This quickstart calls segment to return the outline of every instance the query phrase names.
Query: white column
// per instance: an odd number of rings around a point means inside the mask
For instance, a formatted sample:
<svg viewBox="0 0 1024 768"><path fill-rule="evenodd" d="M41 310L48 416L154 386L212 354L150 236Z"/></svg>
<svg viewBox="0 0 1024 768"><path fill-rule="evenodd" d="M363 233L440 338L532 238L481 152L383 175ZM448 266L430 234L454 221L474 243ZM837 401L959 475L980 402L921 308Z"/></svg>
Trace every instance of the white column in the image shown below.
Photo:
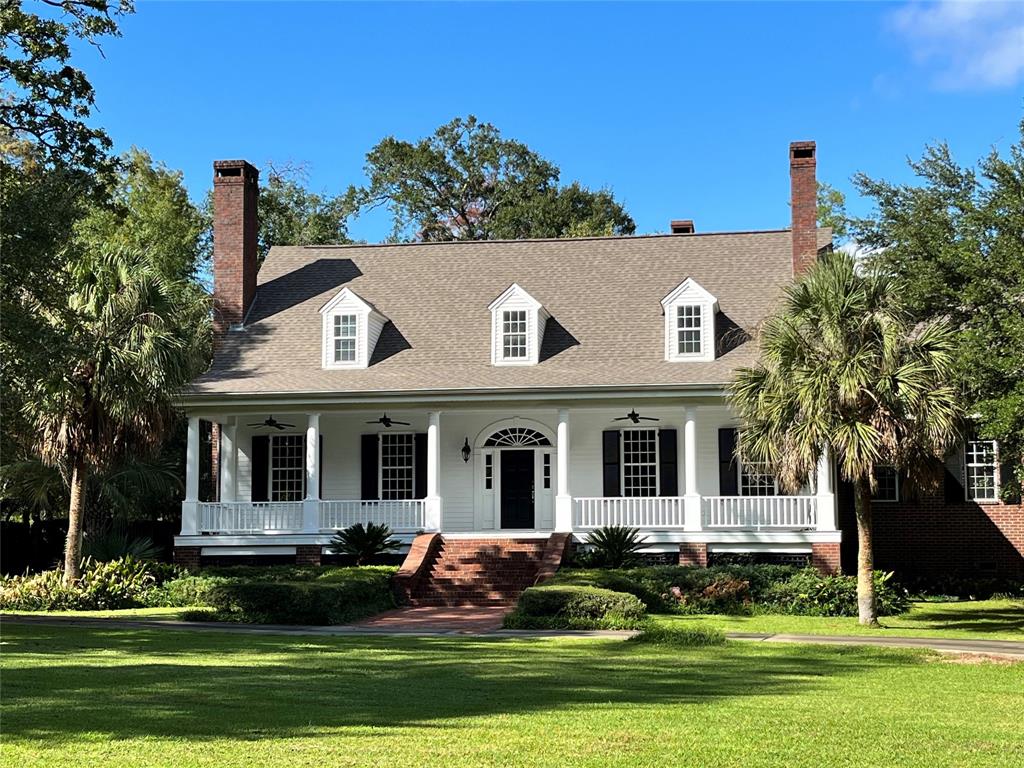
<svg viewBox="0 0 1024 768"><path fill-rule="evenodd" d="M684 427L684 526L686 531L698 531L702 529L701 516L701 499L698 487L697 476L697 449L696 445L697 407L691 406L686 408Z"/></svg>
<svg viewBox="0 0 1024 768"><path fill-rule="evenodd" d="M198 531L199 460L200 456L200 443L199 420L198 416L190 416L188 423L186 458L186 471L185 498L182 504L182 520L181 535L196 535Z"/></svg>
<svg viewBox="0 0 1024 768"><path fill-rule="evenodd" d="M237 467L236 417L229 417L222 425L220 432L220 500L226 502L236 502Z"/></svg>
<svg viewBox="0 0 1024 768"><path fill-rule="evenodd" d="M306 494L303 506L303 533L315 533L319 531L320 471L320 413L309 413L307 421L305 456Z"/></svg>
<svg viewBox="0 0 1024 768"><path fill-rule="evenodd" d="M832 461L830 448L827 444L823 449L818 461L816 477L817 531L837 531L837 505L833 486Z"/></svg>
<svg viewBox="0 0 1024 768"><path fill-rule="evenodd" d="M571 532L573 527L572 514L572 500L569 483L570 429L568 409L559 409L556 439L556 460L557 490L555 502L555 531L560 532Z"/></svg>
<svg viewBox="0 0 1024 768"><path fill-rule="evenodd" d="M427 440L427 467L425 513L425 526L427 530L437 531L441 530L441 499L439 490L440 472L440 411L430 411L428 415Z"/></svg>

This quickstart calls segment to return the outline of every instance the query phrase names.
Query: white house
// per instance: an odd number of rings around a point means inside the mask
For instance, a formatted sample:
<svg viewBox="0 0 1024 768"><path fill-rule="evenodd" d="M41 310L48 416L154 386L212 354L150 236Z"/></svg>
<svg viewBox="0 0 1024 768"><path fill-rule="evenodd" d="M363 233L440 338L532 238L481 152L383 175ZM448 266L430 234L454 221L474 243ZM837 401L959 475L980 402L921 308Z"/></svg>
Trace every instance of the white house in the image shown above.
<svg viewBox="0 0 1024 768"><path fill-rule="evenodd" d="M274 247L257 275L255 247L257 170L240 160L215 163L215 288L219 339L213 365L182 397L189 421L187 493L175 552L183 563L205 556L279 554L315 561L335 530L360 521L386 523L407 542L419 532L439 532L444 538L545 538L558 531L581 539L600 525L640 527L652 551L676 554L685 562L704 562L710 552L811 554L821 567L836 568L840 542L831 469L824 456L815 484L797 496L780 495L773 477L734 460L735 422L724 395L735 370L756 360L758 327L795 274L832 245L829 230L815 230L814 144L803 142L790 147L795 229L704 234L676 226L683 234L537 240L297 247ZM199 499L200 419L219 425L218 487L213 498Z"/></svg>

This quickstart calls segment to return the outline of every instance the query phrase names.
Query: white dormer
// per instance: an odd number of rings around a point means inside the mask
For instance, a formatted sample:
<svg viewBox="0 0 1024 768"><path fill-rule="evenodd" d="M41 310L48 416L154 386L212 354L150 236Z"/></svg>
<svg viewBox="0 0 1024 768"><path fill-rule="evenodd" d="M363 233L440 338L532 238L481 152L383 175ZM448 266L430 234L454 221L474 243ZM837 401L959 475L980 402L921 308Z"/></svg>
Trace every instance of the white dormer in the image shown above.
<svg viewBox="0 0 1024 768"><path fill-rule="evenodd" d="M492 365L533 365L538 363L540 348L549 314L539 302L517 284L513 283L488 306L492 316Z"/></svg>
<svg viewBox="0 0 1024 768"><path fill-rule="evenodd" d="M711 361L715 359L715 315L718 310L717 299L691 278L687 278L662 300L665 320L665 360L672 362L697 361Z"/></svg>
<svg viewBox="0 0 1024 768"><path fill-rule="evenodd" d="M388 319L373 306L346 286L320 310L322 317L322 367L328 369L367 368L379 336Z"/></svg>

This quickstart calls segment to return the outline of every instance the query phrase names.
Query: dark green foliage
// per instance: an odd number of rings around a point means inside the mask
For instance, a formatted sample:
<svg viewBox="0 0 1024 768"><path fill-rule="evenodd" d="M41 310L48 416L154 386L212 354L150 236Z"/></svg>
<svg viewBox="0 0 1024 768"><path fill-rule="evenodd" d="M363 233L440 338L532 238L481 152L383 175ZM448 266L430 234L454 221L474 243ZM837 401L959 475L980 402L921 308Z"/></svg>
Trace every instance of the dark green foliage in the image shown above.
<svg viewBox="0 0 1024 768"><path fill-rule="evenodd" d="M227 580L219 577L185 575L167 581L153 588L146 596L146 604L151 607L183 607L204 606L209 604L208 595L211 588Z"/></svg>
<svg viewBox="0 0 1024 768"><path fill-rule="evenodd" d="M765 592L758 607L766 612L814 616L858 616L856 577L839 575L832 576L822 575L811 567L800 571L789 580L775 584ZM873 575L877 611L880 616L898 615L910 609L910 598L906 590L892 583L892 574L875 571Z"/></svg>
<svg viewBox="0 0 1024 768"><path fill-rule="evenodd" d="M388 525L369 522L365 526L361 523L356 523L345 529L336 532L327 549L333 554L347 555L354 557L357 566L365 565L376 556L396 551L401 545L400 541L392 537L392 531Z"/></svg>
<svg viewBox="0 0 1024 768"><path fill-rule="evenodd" d="M349 569L349 573L342 578L336 573L334 577L301 582L225 580L210 587L203 596L205 604L215 609L217 619L250 623L324 625L348 623L396 606L390 584L390 572L385 569Z"/></svg>
<svg viewBox="0 0 1024 768"><path fill-rule="evenodd" d="M638 627L646 613L643 603L632 595L594 587L582 586L545 586L528 588L521 595L515 611L505 618L505 627L517 629L626 629Z"/></svg>
<svg viewBox="0 0 1024 768"><path fill-rule="evenodd" d="M83 556L101 562L106 562L129 557L142 561L153 560L163 555L163 548L154 543L152 539L147 536L131 537L125 530L112 527L107 527L86 535L83 545Z"/></svg>
<svg viewBox="0 0 1024 768"><path fill-rule="evenodd" d="M651 621L645 624L641 632L629 639L633 642L680 647L701 647L723 645L726 641L725 633L718 628L693 626L695 627L670 626Z"/></svg>
<svg viewBox="0 0 1024 768"><path fill-rule="evenodd" d="M155 579L143 562L127 557L116 561L98 562L88 559L82 563L81 576L69 584L64 584L62 571L52 570L31 575L0 578L0 609L19 611L82 610L109 610L138 607L146 604L148 592L154 587Z"/></svg>
<svg viewBox="0 0 1024 768"><path fill-rule="evenodd" d="M559 187L559 169L520 142L502 137L498 129L471 116L443 124L430 136L414 143L386 137L367 154L366 174L370 180L369 186L349 189L351 206L361 208L387 205L394 216L394 238L430 241L505 239L606 234L633 234L635 223L608 190L591 191L576 183Z"/></svg>
<svg viewBox="0 0 1024 768"><path fill-rule="evenodd" d="M639 552L646 542L646 538L640 536L638 529L634 528L618 526L605 526L592 531L585 542L591 547L590 557L596 566L611 568L621 568L640 563L641 558Z"/></svg>

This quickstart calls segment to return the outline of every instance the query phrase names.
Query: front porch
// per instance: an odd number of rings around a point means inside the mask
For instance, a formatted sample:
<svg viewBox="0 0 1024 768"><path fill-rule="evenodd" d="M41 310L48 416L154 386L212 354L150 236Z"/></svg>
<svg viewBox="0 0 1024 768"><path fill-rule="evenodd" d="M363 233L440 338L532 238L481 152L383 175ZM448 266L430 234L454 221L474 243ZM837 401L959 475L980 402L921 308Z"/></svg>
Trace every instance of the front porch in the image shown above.
<svg viewBox="0 0 1024 768"><path fill-rule="evenodd" d="M772 479L737 465L732 455L735 421L720 400L671 405L655 402L642 409L642 421L622 417L634 411L635 399L616 404L554 408L514 406L486 409L450 406L443 410L339 410L298 413L277 409L269 428L270 413L192 414L189 424L187 490L176 547L203 556L317 553L337 531L356 523L387 524L406 545L419 533L438 532L448 537L545 537L557 531L584 542L590 531L607 525L638 527L651 553L680 552L683 560L703 561L713 552L757 552L833 556L839 545L831 465L823 456L814 484L800 495L778 495ZM200 417L218 424L217 486L209 498L199 499Z"/></svg>

